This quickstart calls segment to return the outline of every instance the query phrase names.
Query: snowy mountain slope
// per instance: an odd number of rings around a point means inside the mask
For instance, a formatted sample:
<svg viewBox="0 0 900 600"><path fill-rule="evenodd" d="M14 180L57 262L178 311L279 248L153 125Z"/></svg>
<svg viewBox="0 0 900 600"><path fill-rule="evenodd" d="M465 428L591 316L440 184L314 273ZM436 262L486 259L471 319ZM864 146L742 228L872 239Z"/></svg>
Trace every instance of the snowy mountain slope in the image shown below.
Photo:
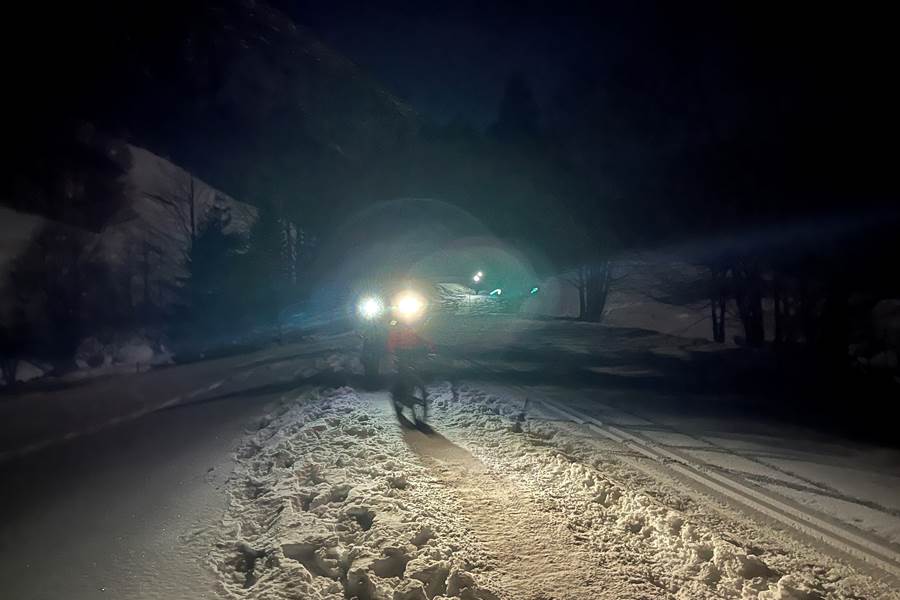
<svg viewBox="0 0 900 600"><path fill-rule="evenodd" d="M221 189L238 196L245 195L250 184L259 185L261 180L279 181L282 189L301 171L330 162L351 162L384 151L418 130L416 113L342 55L325 45L310 31L264 1L251 0L208 0L190 3L165 1L111 11L105 17L111 22L101 27L110 40L99 44L102 57L118 51L122 58L109 60L98 78L101 90L117 79L109 97L91 95L87 110L102 129L129 132L128 139L172 159Z"/></svg>
<svg viewBox="0 0 900 600"><path fill-rule="evenodd" d="M3 242L0 251L0 306L9 308L15 293L9 280L9 274L16 261L29 247L38 234L48 228L66 231L86 242L82 256L117 269L129 269L141 258L146 245L152 248L154 265L153 283L163 280L171 282L181 274L188 242L190 185L193 185L197 229L201 230L210 218L225 219L225 231L246 236L256 219L257 212L254 207L236 200L209 185L172 162L156 155L146 149L131 145L123 145L129 156L122 163L128 165L121 180L125 197L119 209L107 219L107 224L96 233L40 216L0 207L4 228ZM159 198L174 202L174 207L162 202Z"/></svg>
<svg viewBox="0 0 900 600"><path fill-rule="evenodd" d="M183 267L190 240L190 203L193 196L196 231L201 231L211 219L222 220L224 231L246 237L257 217L257 211L254 207L236 200L209 185L177 165L142 148L130 145L131 165L125 176L126 201L124 207L115 215L97 237L91 253L120 268L127 266L130 261L138 260L147 246L153 251L155 264L161 265L162 269L154 269L154 279L173 281L176 276L184 275Z"/></svg>
<svg viewBox="0 0 900 600"><path fill-rule="evenodd" d="M323 194L351 168L415 135L420 120L413 110L347 59L321 42L314 34L262 0L215 0L112 3L89 0L76 6L53 6L53 19L48 22L43 4L21 5L8 17L28 35L5 40L33 60L16 62L9 74L11 112L18 115L10 130L10 145L18 150L3 167L6 186L0 193L0 204L96 230L115 212L115 189L102 198L92 192L64 202L69 181L87 178L67 170L89 170L105 160L102 142L91 155L77 144L97 131L147 149L179 165L234 197L263 201L301 202L314 192ZM58 102L60 90L66 90L67 102Z"/></svg>
<svg viewBox="0 0 900 600"><path fill-rule="evenodd" d="M189 101L189 111L212 109L226 112L237 126L266 128L297 118L304 133L319 143L349 156L361 156L375 151L392 138L402 135L413 125L414 112L344 57L318 40L313 33L265 2L238 0L209 2L202 19L193 24L179 43L178 65L185 70L180 76L194 86Z"/></svg>

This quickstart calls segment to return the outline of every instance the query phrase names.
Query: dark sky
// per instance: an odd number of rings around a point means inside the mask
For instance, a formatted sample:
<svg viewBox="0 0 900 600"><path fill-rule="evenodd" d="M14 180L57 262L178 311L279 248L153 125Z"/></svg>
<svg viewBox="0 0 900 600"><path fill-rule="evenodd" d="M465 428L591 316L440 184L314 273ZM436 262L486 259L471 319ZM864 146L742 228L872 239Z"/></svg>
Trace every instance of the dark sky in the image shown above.
<svg viewBox="0 0 900 600"><path fill-rule="evenodd" d="M601 55L612 61L632 44L627 38L642 35L634 12L611 8L575 8L556 3L519 2L506 4L465 0L450 3L356 2L345 0L320 1L278 0L279 6L380 80L426 115L441 121L458 118L478 126L487 125L494 117L506 80L517 70L527 75L540 103L546 105L560 87L572 65L588 61L602 69Z"/></svg>
<svg viewBox="0 0 900 600"><path fill-rule="evenodd" d="M866 10L833 9L826 6L769 4L754 2L537 2L530 0L515 2L459 0L452 2L358 2L351 0L274 0L276 4L428 116L444 122L458 117L480 127L493 120L506 79L515 71L522 71L530 81L540 104L545 108L574 70L602 78L609 69L634 66L636 79L664 76L671 66L705 69L713 87L733 87L730 91L753 102L792 102L795 97L833 97L867 93L877 104L893 44L885 16Z"/></svg>
<svg viewBox="0 0 900 600"><path fill-rule="evenodd" d="M622 147L659 147L661 138L705 144L706 128L722 139L755 144L826 171L846 160L857 170L882 171L893 162L892 148L897 138L896 39L890 18L873 10L721 1L664 2L500 2L464 0L449 2L359 2L352 0L269 0L409 102L423 115L444 122L459 118L481 128L493 122L508 77L520 70L531 83L551 134L566 133L566 123L552 117L572 113L570 131L588 131L583 116L592 117L598 126L588 141L618 156ZM199 127L181 126L170 109L185 107L177 75L199 80L176 52L181 46L167 42L202 28L206 0L139 0L154 10L124 10L134 5L91 0L69 6L47 22L40 4L18 3L26 15L10 20L12 35L2 37L10 67L5 69L14 106L15 144L43 153L43 140L58 138L59 122L94 120L106 131L160 148L204 174L187 156L172 152L191 145L180 141L189 133L199 140L193 155L218 158L222 147L245 151L238 164L266 161L253 153L258 146L275 153L276 143L252 127L218 126L216 113L201 112ZM241 113L258 114L272 92L264 89ZM209 142L208 131L247 136L226 144ZM626 169L642 179L653 169L636 157ZM253 10L253 2L227 0L239 13ZM827 169L819 168L820 154L834 154ZM579 89L566 88L573 81L590 83ZM562 97L575 103L554 101L563 88ZM133 54L119 52L119 46L133 49ZM291 144L303 136L285 136ZM619 134L621 145L610 143Z"/></svg>

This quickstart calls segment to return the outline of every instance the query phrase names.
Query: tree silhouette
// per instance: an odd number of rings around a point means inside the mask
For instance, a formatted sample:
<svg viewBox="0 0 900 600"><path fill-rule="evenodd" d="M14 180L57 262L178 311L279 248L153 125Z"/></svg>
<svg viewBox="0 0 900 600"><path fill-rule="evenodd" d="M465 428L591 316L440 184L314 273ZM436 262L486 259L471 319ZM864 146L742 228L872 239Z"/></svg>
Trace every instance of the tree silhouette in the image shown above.
<svg viewBox="0 0 900 600"><path fill-rule="evenodd" d="M235 259L242 249L243 243L239 235L225 231L229 221L226 215L222 218L214 216L201 227L190 251L188 266L191 274L186 282L186 300L191 320L194 324L202 327L211 325L222 318L232 316L235 308L233 281L231 275L234 271Z"/></svg>

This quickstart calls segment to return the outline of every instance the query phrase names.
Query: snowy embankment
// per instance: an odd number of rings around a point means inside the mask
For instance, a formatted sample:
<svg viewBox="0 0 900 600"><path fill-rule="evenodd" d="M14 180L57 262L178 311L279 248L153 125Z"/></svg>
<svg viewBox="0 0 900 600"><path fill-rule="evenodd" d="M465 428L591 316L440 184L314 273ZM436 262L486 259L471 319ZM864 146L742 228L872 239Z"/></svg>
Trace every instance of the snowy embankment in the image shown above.
<svg viewBox="0 0 900 600"><path fill-rule="evenodd" d="M223 593L232 598L390 599L479 598L741 598L784 599L898 597L889 588L771 529L730 513L715 502L647 477L610 452L601 453L581 442L562 425L529 411L514 400L495 397L479 390L438 385L432 388L434 434L399 427L384 394L360 395L350 388L310 393L284 400L256 425L236 454L236 471L229 484L230 506L210 562L219 575Z"/></svg>

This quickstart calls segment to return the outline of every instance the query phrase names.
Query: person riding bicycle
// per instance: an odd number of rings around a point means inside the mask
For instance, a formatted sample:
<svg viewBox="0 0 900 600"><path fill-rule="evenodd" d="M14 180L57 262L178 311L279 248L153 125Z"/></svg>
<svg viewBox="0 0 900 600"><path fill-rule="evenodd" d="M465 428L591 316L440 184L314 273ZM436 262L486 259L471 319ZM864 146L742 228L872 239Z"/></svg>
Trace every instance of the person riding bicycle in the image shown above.
<svg viewBox="0 0 900 600"><path fill-rule="evenodd" d="M407 405L413 413L414 419L424 422L427 414L427 393L424 380L421 372L421 363L429 354L433 354L435 349L432 343L419 335L411 324L401 321L393 322L388 333L387 344L387 352L396 357L397 375L396 380L391 390L392 400L398 416L402 416L402 408ZM415 414L415 406L421 406L421 418Z"/></svg>

